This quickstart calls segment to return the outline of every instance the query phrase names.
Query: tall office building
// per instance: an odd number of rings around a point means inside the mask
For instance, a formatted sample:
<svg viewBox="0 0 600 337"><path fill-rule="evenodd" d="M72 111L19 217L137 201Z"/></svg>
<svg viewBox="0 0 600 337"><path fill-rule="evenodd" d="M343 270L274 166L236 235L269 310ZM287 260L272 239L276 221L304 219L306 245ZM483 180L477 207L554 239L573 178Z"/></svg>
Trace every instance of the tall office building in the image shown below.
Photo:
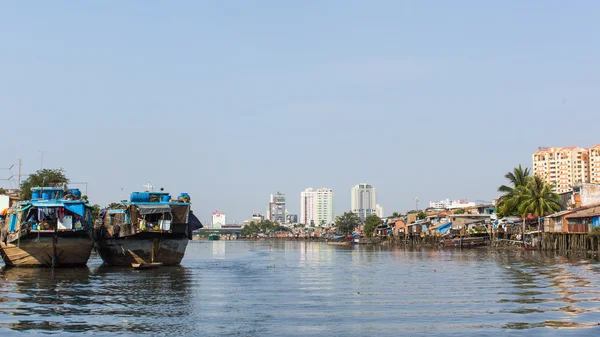
<svg viewBox="0 0 600 337"><path fill-rule="evenodd" d="M268 219L274 222L276 221L280 223L280 224L284 224L286 220L286 200L285 195L278 192L275 194L271 194L270 199L268 210Z"/></svg>
<svg viewBox="0 0 600 337"><path fill-rule="evenodd" d="M315 192L316 196L315 200L316 210L316 225L320 225L319 226L332 224L334 221L334 209L333 204L334 194L332 189L324 188L320 188Z"/></svg>
<svg viewBox="0 0 600 337"><path fill-rule="evenodd" d="M315 203L316 195L315 191L311 188L307 188L305 191L301 192L301 204L300 223L307 225L314 225L316 220Z"/></svg>
<svg viewBox="0 0 600 337"><path fill-rule="evenodd" d="M575 146L564 148L541 148L533 154L533 174L537 175L544 179L546 183L555 185L554 191L558 193L567 192L571 190L573 185L580 183L586 183L591 182L590 176L592 172L589 165L593 162L592 168L594 168L593 174L597 174L596 170L598 170L595 165L597 160L595 149L600 148L598 145L591 149L587 149ZM592 162L590 156L590 152L594 152L594 161Z"/></svg>
<svg viewBox="0 0 600 337"><path fill-rule="evenodd" d="M361 221L364 221L368 216L372 214L376 214L376 190L372 185L368 184L358 184L352 188L351 193L351 206L352 212L358 215Z"/></svg>
<svg viewBox="0 0 600 337"><path fill-rule="evenodd" d="M320 188L316 191L311 188L308 188L300 193L300 223L311 226L321 226L333 223L333 190L329 188Z"/></svg>

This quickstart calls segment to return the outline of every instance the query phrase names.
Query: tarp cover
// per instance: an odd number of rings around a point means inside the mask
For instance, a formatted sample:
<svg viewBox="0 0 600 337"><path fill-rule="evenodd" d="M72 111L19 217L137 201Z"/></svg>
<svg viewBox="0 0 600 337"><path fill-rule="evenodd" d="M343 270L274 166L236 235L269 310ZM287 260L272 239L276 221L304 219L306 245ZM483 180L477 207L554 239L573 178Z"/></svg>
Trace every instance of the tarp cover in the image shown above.
<svg viewBox="0 0 600 337"><path fill-rule="evenodd" d="M169 213L171 212L171 208L169 205L165 204L157 204L155 205L137 205L140 214L144 215L148 214L165 213Z"/></svg>
<svg viewBox="0 0 600 337"><path fill-rule="evenodd" d="M189 227L191 231L198 229L203 228L203 226L198 218L190 211L189 216Z"/></svg>
<svg viewBox="0 0 600 337"><path fill-rule="evenodd" d="M64 206L65 209L73 213L83 216L85 215L85 208L84 204L78 203L70 204L72 203L65 203Z"/></svg>
<svg viewBox="0 0 600 337"><path fill-rule="evenodd" d="M446 222L446 223L442 225L437 228L436 229L442 234L446 233L450 228L451 228L452 224L451 222Z"/></svg>

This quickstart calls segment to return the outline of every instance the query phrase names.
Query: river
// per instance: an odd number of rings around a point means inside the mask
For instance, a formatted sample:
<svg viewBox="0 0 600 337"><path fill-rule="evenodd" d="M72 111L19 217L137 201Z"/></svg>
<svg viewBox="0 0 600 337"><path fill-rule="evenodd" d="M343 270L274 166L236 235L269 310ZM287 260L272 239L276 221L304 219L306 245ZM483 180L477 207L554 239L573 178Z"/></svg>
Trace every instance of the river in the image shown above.
<svg viewBox="0 0 600 337"><path fill-rule="evenodd" d="M138 271L127 268L108 268L94 255L85 269L30 269L0 268L0 336L22 336L24 331L30 334L60 334L178 336L476 336L482 335L553 336L596 336L600 334L600 263L581 258L571 258L528 251L494 251L485 249L459 250L413 250L364 246L345 247L316 242L270 241L191 241L181 266Z"/></svg>

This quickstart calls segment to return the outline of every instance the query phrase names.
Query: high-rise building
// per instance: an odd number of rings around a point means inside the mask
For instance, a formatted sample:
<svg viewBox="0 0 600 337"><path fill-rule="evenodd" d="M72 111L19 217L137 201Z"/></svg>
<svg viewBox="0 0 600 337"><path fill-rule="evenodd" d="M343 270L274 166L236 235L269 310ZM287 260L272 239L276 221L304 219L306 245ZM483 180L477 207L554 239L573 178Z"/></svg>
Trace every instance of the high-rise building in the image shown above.
<svg viewBox="0 0 600 337"><path fill-rule="evenodd" d="M308 225L317 225L319 226L331 224L334 220L333 195L333 189L323 188L317 189L316 191L311 188L307 188L305 191L301 192L301 206L300 223Z"/></svg>
<svg viewBox="0 0 600 337"><path fill-rule="evenodd" d="M268 219L274 222L276 221L280 223L280 224L284 224L286 219L286 200L285 195L278 192L275 194L271 194L270 199L268 211Z"/></svg>
<svg viewBox="0 0 600 337"><path fill-rule="evenodd" d="M307 225L314 225L316 218L316 213L315 204L316 194L312 188L307 188L305 191L301 192L301 204L300 223Z"/></svg>
<svg viewBox="0 0 600 337"><path fill-rule="evenodd" d="M372 185L368 184L358 184L352 188L351 193L351 206L352 212L358 215L361 221L364 221L366 217L372 214L376 214L376 190Z"/></svg>
<svg viewBox="0 0 600 337"><path fill-rule="evenodd" d="M590 172L589 176L590 180L590 183L600 184L600 144L598 144L589 149L589 168Z"/></svg>
<svg viewBox="0 0 600 337"><path fill-rule="evenodd" d="M322 226L324 225L328 225L334 222L334 209L333 204L334 194L332 189L324 188L320 188L315 192L316 196L315 200L316 210L316 225Z"/></svg>
<svg viewBox="0 0 600 337"><path fill-rule="evenodd" d="M558 193L571 191L573 184L590 182L590 165L589 150L584 148L574 146L565 148L541 148L533 154L533 174L537 175L544 179L546 183L554 184L554 191Z"/></svg>
<svg viewBox="0 0 600 337"><path fill-rule="evenodd" d="M383 218L384 216L384 211L382 206L378 204L376 204L376 213L378 217Z"/></svg>
<svg viewBox="0 0 600 337"><path fill-rule="evenodd" d="M226 223L226 216L223 212L216 211L212 213L212 219L211 228L214 229L219 229L223 227Z"/></svg>

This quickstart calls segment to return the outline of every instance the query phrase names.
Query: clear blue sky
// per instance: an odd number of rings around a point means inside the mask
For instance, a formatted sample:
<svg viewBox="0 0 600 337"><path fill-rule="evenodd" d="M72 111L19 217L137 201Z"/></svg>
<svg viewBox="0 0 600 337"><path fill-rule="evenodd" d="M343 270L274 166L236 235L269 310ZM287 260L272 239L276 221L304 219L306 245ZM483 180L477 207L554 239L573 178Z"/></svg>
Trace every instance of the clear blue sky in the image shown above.
<svg viewBox="0 0 600 337"><path fill-rule="evenodd" d="M40 150L44 150L44 168L64 167L72 181L87 181L91 202L105 204L150 182L173 193L190 192L197 213L206 222L214 209L224 211L230 220L243 221L255 210L264 213L270 193L280 191L288 194L290 212L299 213L299 192L308 187L334 188L336 214L350 209L350 187L366 181L377 187L378 199L388 213L414 208L415 195L424 203L444 197L493 200L504 173L520 163L531 167L531 154L540 146L591 146L599 142L600 90L600 1L336 1L81 1L3 2L0 6L0 101L3 135L0 167L7 167L23 157L26 173L40 168Z"/></svg>

